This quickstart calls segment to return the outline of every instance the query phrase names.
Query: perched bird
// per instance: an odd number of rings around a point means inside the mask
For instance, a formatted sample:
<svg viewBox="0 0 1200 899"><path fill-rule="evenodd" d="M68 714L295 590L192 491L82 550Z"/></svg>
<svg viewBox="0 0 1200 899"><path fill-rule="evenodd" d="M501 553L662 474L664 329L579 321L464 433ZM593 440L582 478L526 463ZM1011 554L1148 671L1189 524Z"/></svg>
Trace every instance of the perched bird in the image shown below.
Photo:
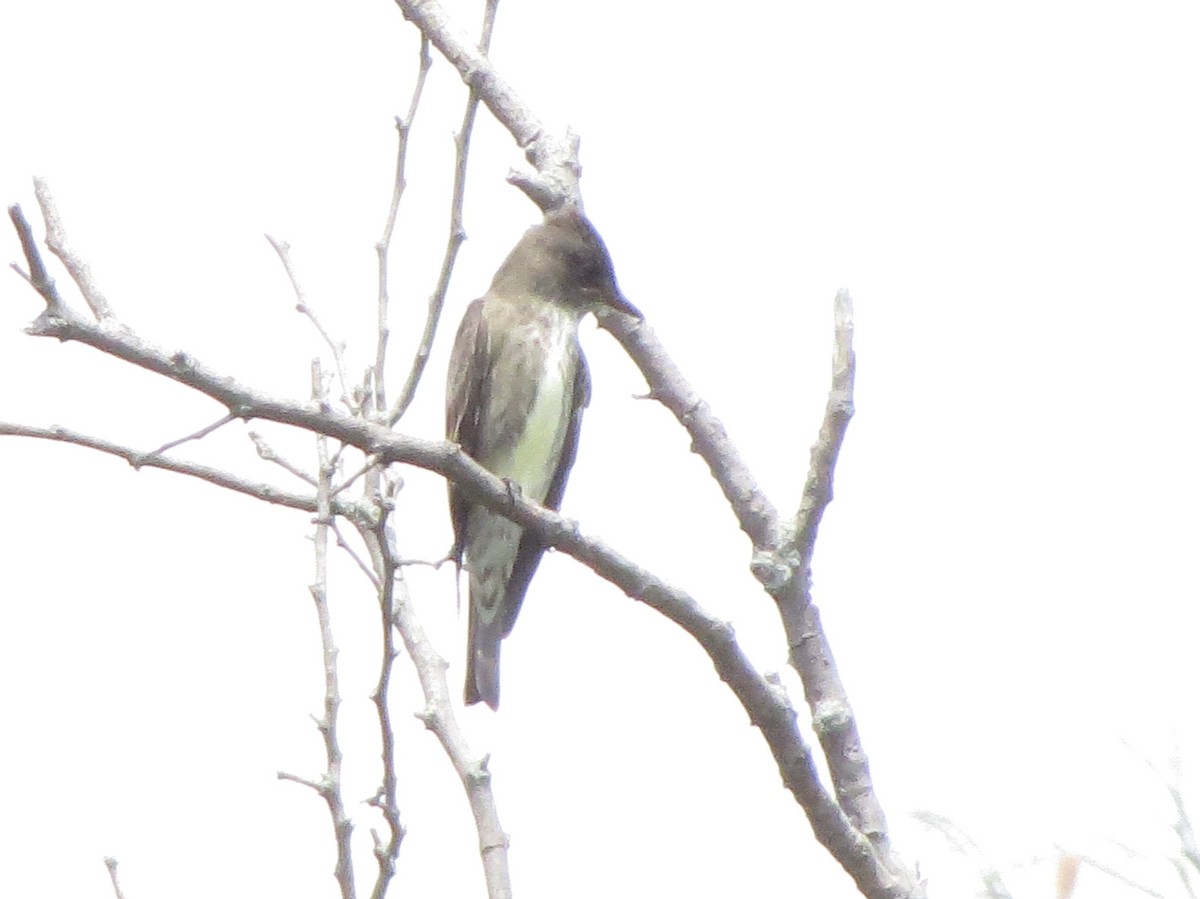
<svg viewBox="0 0 1200 899"><path fill-rule="evenodd" d="M558 510L577 449L582 413L590 398L590 375L578 341L578 327L584 314L606 306L640 318L641 314L621 295L606 246L588 220L575 207L557 209L525 233L498 270L486 295L469 305L456 336L447 380L446 436L492 473L506 480L526 498ZM545 547L537 536L480 505L473 504L451 482L448 495L455 538L453 558L468 571L469 613L465 703L484 701L495 710L499 702L499 657L501 641L510 633Z"/></svg>

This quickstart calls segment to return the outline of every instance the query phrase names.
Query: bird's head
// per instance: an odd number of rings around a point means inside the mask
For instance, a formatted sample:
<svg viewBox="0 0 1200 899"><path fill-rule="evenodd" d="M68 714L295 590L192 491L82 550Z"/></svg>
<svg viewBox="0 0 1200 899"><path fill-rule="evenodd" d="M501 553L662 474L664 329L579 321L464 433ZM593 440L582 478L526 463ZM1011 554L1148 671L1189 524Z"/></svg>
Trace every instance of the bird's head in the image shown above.
<svg viewBox="0 0 1200 899"><path fill-rule="evenodd" d="M567 206L548 213L543 221L526 232L501 266L493 282L493 290L521 291L541 296L586 312L606 307L640 318L641 314L623 295L617 285L612 262L604 242L586 217L575 207Z"/></svg>

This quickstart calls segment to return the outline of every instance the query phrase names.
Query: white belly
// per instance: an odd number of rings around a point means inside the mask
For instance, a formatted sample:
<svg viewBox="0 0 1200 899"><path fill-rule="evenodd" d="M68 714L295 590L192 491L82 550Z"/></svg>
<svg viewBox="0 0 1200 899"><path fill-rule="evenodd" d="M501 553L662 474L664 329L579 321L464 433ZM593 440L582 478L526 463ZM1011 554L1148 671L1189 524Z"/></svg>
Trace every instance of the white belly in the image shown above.
<svg viewBox="0 0 1200 899"><path fill-rule="evenodd" d="M560 337L547 348L542 369L537 375L540 386L527 418L521 437L505 451L498 453L489 467L498 476L507 478L520 485L523 495L539 503L544 502L556 469L568 428L574 379L567 377L567 364L573 338L573 330L563 328Z"/></svg>

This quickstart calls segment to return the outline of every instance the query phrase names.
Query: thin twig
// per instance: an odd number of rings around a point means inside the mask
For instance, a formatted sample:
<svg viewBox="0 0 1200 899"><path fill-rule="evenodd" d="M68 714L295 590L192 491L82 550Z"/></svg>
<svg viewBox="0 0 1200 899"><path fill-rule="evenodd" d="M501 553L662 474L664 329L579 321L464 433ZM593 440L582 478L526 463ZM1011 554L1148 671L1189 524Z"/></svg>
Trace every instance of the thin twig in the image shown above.
<svg viewBox="0 0 1200 899"><path fill-rule="evenodd" d="M848 425L854 413L853 398L856 362L853 344L854 325L852 300L848 290L838 290L834 303L834 324L835 344L830 391L827 399L825 415L817 444L812 448L809 469L799 506L793 521L791 545L808 559L813 555L818 529L825 510L833 498L833 478L835 466Z"/></svg>
<svg viewBox="0 0 1200 899"><path fill-rule="evenodd" d="M986 899L1012 899L1012 894L1005 883L1001 873L967 831L948 818L929 811L918 811L913 813L913 817L930 829L939 833L955 851L966 858L973 866L984 887Z"/></svg>
<svg viewBox="0 0 1200 899"><path fill-rule="evenodd" d="M367 545L376 572L380 615L381 650L379 674L371 698L375 706L380 733L380 748L382 773L380 785L370 804L379 810L387 827L386 834L382 836L372 828L373 848L378 868L372 899L383 899L395 874L400 847L406 832L401 820L397 798L398 782L395 754L395 737L389 702L391 678L398 653L395 646L394 619L395 590L400 573L389 549L390 513L395 507L395 495L400 487L399 482L389 477L385 469L381 465L373 470L368 488L375 491L380 509L373 527L359 526L358 530Z"/></svg>
<svg viewBox="0 0 1200 899"><path fill-rule="evenodd" d="M1167 894L1135 880L1126 874L1094 857L1078 853L1073 853L1081 862L1129 887L1154 899L1167 899ZM1056 848L1063 852L1067 851L1056 844Z"/></svg>
<svg viewBox="0 0 1200 899"><path fill-rule="evenodd" d="M41 208L47 229L46 245L60 259L79 288L84 299L97 320L102 321L113 317L113 313L107 301L93 280L89 266L69 247L57 208L44 178L34 178L35 196Z"/></svg>
<svg viewBox="0 0 1200 899"><path fill-rule="evenodd" d="M1196 896L1193 884L1196 874L1200 872L1200 851L1183 787L1184 777L1178 744L1175 746L1168 761L1168 770L1164 771L1148 757L1138 750L1127 740L1121 740L1125 747L1139 759L1162 784L1170 799L1175 813L1172 829L1179 842L1179 857L1170 860L1189 896ZM1117 844L1130 855L1142 858L1144 854Z"/></svg>
<svg viewBox="0 0 1200 899"><path fill-rule="evenodd" d="M350 396L344 356L345 346L334 341L307 300L306 295L297 277L290 255L290 244L285 241L280 241L267 233L265 237L276 252L284 267L296 297L296 310L307 317L331 351L341 390L340 400L352 413L362 405Z"/></svg>
<svg viewBox="0 0 1200 899"><path fill-rule="evenodd" d="M278 465L296 477L313 487L317 486L318 480L282 456L272 447L266 441L258 432L250 431L247 436L254 444L258 455L265 461Z"/></svg>
<svg viewBox="0 0 1200 899"><path fill-rule="evenodd" d="M362 466L351 475L345 478L340 485L336 486L332 491L332 495L336 496L350 487L378 465L378 459L373 456L368 456Z"/></svg>
<svg viewBox="0 0 1200 899"><path fill-rule="evenodd" d="M307 785L318 793L327 804L335 835L336 859L334 874L343 899L355 899L355 889L351 847L353 823L346 815L342 793L341 769L342 755L338 740L338 727L340 700L338 666L338 650L334 640L328 603L328 536L333 513L330 493L332 472L329 463L328 440L323 436L317 436L318 471L317 498L317 514L314 533L315 575L310 591L317 614L322 645L325 691L323 716L316 721L326 751L326 771L318 781L311 781L280 771L278 778ZM319 404L324 402L324 383L319 360L314 360L312 368L313 397Z"/></svg>
<svg viewBox="0 0 1200 899"><path fill-rule="evenodd" d="M1179 841L1179 847L1183 858L1190 864L1193 874L1200 873L1200 849L1182 787L1183 780L1181 764L1177 748L1171 760L1171 776L1163 776L1164 786L1169 794L1176 813L1176 819L1172 827Z"/></svg>
<svg viewBox="0 0 1200 899"><path fill-rule="evenodd" d="M154 468L196 478L226 489L269 503L312 513L318 511L315 496L288 492L266 483L247 480L231 473L201 464L151 455L139 450L58 426L45 428L0 422L0 436L13 436L66 443L88 448L123 459L135 468ZM336 514L351 521L371 523L372 515L366 507L349 500L338 498L333 500L333 508Z"/></svg>
<svg viewBox="0 0 1200 899"><path fill-rule="evenodd" d="M147 454L147 458L160 456L169 450L185 443L201 439L240 417L235 414L229 413L216 421L193 433L166 443Z"/></svg>
<svg viewBox="0 0 1200 899"><path fill-rule="evenodd" d="M124 899L124 895L120 885L117 871L118 865L117 859L113 857L106 857L104 860L113 888L115 899Z"/></svg>
<svg viewBox="0 0 1200 899"><path fill-rule="evenodd" d="M462 216L468 167L470 144L479 103L479 95L472 87L469 91L461 127L455 138L456 156L448 240L436 286L429 299L425 325L407 377L400 394L388 417L389 424L394 426L405 413L413 400L430 356L458 253L466 237ZM487 0L478 50L486 57L489 50L499 0Z"/></svg>
<svg viewBox="0 0 1200 899"><path fill-rule="evenodd" d="M382 589L379 577L346 540L337 524L336 518L329 520L329 525L335 536L338 547L348 554L351 559L372 584L376 591Z"/></svg>
<svg viewBox="0 0 1200 899"><path fill-rule="evenodd" d="M30 283L47 304L47 313L55 314L65 306L53 279L49 276L30 226L19 204L15 204L8 207L9 216L17 233L29 270L28 274L24 273L14 264L13 269Z"/></svg>
<svg viewBox="0 0 1200 899"><path fill-rule="evenodd" d="M461 78L480 98L504 128L508 130L535 170L531 175L514 175L509 178L544 210L579 197L578 139L569 133L563 138L556 137L540 121L531 109L494 68L483 51L471 44L449 14L434 0L396 0L404 16L413 22L459 72Z"/></svg>
<svg viewBox="0 0 1200 899"><path fill-rule="evenodd" d="M395 124L398 136L396 167L392 195L382 236L376 245L378 264L377 331L376 359L372 372L374 412L381 416L387 408L386 391L386 358L390 331L389 320L389 254L400 203L406 187L405 169L409 137L416 115L428 72L432 64L428 38L422 34L418 54L418 72L408 111L405 117L396 117Z"/></svg>

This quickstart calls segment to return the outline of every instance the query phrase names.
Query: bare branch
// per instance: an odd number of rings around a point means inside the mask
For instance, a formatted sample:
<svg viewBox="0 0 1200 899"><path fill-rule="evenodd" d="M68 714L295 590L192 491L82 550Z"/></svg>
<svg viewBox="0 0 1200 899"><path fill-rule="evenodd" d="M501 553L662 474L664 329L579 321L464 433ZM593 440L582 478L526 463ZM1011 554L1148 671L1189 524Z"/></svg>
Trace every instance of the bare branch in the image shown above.
<svg viewBox="0 0 1200 899"><path fill-rule="evenodd" d="M337 858L334 873L343 899L355 899L355 889L351 849L353 823L346 814L343 801L341 775L342 755L338 740L338 721L340 702L337 647L334 641L327 598L328 582L328 535L333 514L330 493L332 472L326 437L317 435L318 467L317 513L314 538L315 576L310 591L318 617L324 664L325 692L323 716L317 722L326 751L326 771L319 781L310 781L281 771L278 777L306 785L318 792L327 804L334 831ZM325 405L323 380L319 360L313 360L313 399L320 405Z"/></svg>
<svg viewBox="0 0 1200 899"><path fill-rule="evenodd" d="M833 474L848 425L854 413L853 394L856 364L853 346L853 309L851 297L846 289L838 290L834 303L835 345L831 384L818 440L811 451L810 465L800 504L791 527L792 535L788 543L809 561L813 555L817 533L824 511L833 498Z"/></svg>
<svg viewBox="0 0 1200 899"><path fill-rule="evenodd" d="M1183 771L1178 745L1173 750L1169 759L1166 772L1126 740L1121 741L1151 772L1162 784L1168 795L1176 816L1171 826L1179 844L1179 856L1170 861L1189 896L1198 895L1194 885L1196 877L1200 872L1200 851L1187 802L1183 792ZM1128 854L1139 857L1143 854L1122 846Z"/></svg>
<svg viewBox="0 0 1200 899"><path fill-rule="evenodd" d="M336 518L332 518L329 522L330 527L335 535L337 546L349 555L351 559L370 582L377 592L382 588L379 577L346 540L337 525Z"/></svg>
<svg viewBox="0 0 1200 899"><path fill-rule="evenodd" d="M278 780L295 783L313 790L323 797L327 787L323 780L306 778L302 776L292 773L283 771L278 771L276 775ZM320 720L316 718L316 723L320 726Z"/></svg>
<svg viewBox="0 0 1200 899"><path fill-rule="evenodd" d="M413 400L430 355L444 305L457 255L466 236L462 218L471 137L479 103L479 94L470 88L461 126L455 138L456 156L448 241L437 283L429 299L425 325L409 372L398 399L388 417L389 424L393 426L401 419ZM485 57L489 50L499 0L487 0L479 48Z"/></svg>
<svg viewBox="0 0 1200 899"><path fill-rule="evenodd" d="M58 211L45 179L34 178L35 194L39 203L47 229L47 246L60 259L79 288L84 299L97 320L104 320L112 317L113 313L107 301L94 282L88 264L75 254L68 244Z"/></svg>
<svg viewBox="0 0 1200 899"><path fill-rule="evenodd" d="M336 496L352 486L361 478L373 470L378 464L378 459L369 455L362 466L351 475L347 477L338 485L332 491L332 495Z"/></svg>
<svg viewBox="0 0 1200 899"><path fill-rule="evenodd" d="M544 210L569 202L578 202L580 169L577 156L578 141L570 135L562 139L551 136L518 94L501 78L481 51L434 0L396 0L404 17L413 22L459 72L462 79L480 98L498 120L512 135L536 171L519 186Z"/></svg>
<svg viewBox="0 0 1200 899"><path fill-rule="evenodd" d="M952 820L929 811L917 811L912 816L928 828L937 832L960 854L970 861L984 885L984 896L988 899L1012 899L1012 895L1006 885L1000 872L970 835Z"/></svg>
<svg viewBox="0 0 1200 899"><path fill-rule="evenodd" d="M272 447L265 440L260 434L254 431L249 431L248 436L253 443L259 456L265 461L278 465L299 479L315 488L317 484L317 479L283 457Z"/></svg>
<svg viewBox="0 0 1200 899"><path fill-rule="evenodd" d="M124 895L120 885L117 871L118 863L117 859L113 857L106 857L104 860L110 879L113 888L115 899L124 899Z"/></svg>
<svg viewBox="0 0 1200 899"><path fill-rule="evenodd" d="M487 757L479 758L471 750L455 716L446 677L447 663L436 651L425 635L408 595L405 582L399 578L394 599L395 623L416 669L425 696L426 706L418 716L438 739L463 783L480 838L480 849L489 899L511 899L512 894L508 866L508 838L501 825L494 794L491 789Z"/></svg>
<svg viewBox="0 0 1200 899"><path fill-rule="evenodd" d="M1191 877L1200 872L1200 849L1182 788L1182 774L1177 750L1171 761L1171 776L1161 776L1176 813L1173 829L1179 842L1180 852L1184 860L1191 866L1190 876L1185 879L1190 892L1191 890Z"/></svg>
<svg viewBox="0 0 1200 899"><path fill-rule="evenodd" d="M760 488L720 422L671 361L647 324L625 316L604 313L600 321L624 346L646 378L653 397L669 408L692 437L694 451L704 459L744 530L754 543L752 571L777 603L789 648L789 660L802 679L813 723L831 774L837 799L858 832L869 838L880 858L906 890L918 895L921 887L891 850L885 815L875 793L868 764L851 707L811 595L811 559L821 515L832 498L832 478L838 455L853 409L854 370L852 308L849 292L842 290L835 299L835 349L832 384L818 440L813 449L801 506L789 528L783 528L776 510Z"/></svg>
<svg viewBox="0 0 1200 899"><path fill-rule="evenodd" d="M1089 866L1115 880L1153 899L1167 899L1167 894L1134 880L1117 869L1093 857L1077 853L1072 853L1081 863ZM1056 849L1065 854L1066 850L1062 847L1056 845Z"/></svg>
<svg viewBox="0 0 1200 899"><path fill-rule="evenodd" d="M49 275L40 254L31 228L19 204L15 204L8 207L9 216L18 235L29 270L29 274L22 272L17 266L13 265L14 270L29 282L47 304L47 313L55 314L65 306L53 280Z"/></svg>
<svg viewBox="0 0 1200 899"><path fill-rule="evenodd" d="M407 115L403 118L396 117L396 127L398 135L396 169L392 195L382 236L376 245L378 264L377 335L376 358L372 373L374 412L381 416L387 408L386 391L386 357L390 330L388 318L389 297L388 288L388 262L392 238L402 196L406 187L405 170L409 135L414 121L428 72L432 65L428 38L422 35L419 48L417 77Z"/></svg>
<svg viewBox="0 0 1200 899"><path fill-rule="evenodd" d="M787 558L794 574L771 593L777 598L789 648L789 660L803 682L806 698L839 801L853 822L887 857L891 856L885 815L875 793L867 759L847 693L839 677L834 657L821 624L819 611L811 596L811 565L819 523L833 495L832 485L835 466L853 410L855 363L853 347L853 306L848 291L840 290L834 300L835 344L830 391L819 435L810 455L810 464L799 507L778 557Z"/></svg>
<svg viewBox="0 0 1200 899"><path fill-rule="evenodd" d="M781 542L777 510L760 488L750 470L720 421L709 406L694 389L671 359L648 323L625 315L605 311L598 316L600 324L618 340L646 378L651 397L664 405L689 433L694 451L704 460L731 507L741 527L756 547L776 548Z"/></svg>
<svg viewBox="0 0 1200 899"><path fill-rule="evenodd" d="M283 491L273 485L247 480L225 471L196 463L166 458L58 426L44 428L0 422L0 436L12 436L68 443L91 449L123 459L135 468L155 468L197 478L223 488L270 503L312 513L318 511L315 497ZM372 513L365 506L343 499L333 500L333 507L336 514L352 521L370 522Z"/></svg>
<svg viewBox="0 0 1200 899"><path fill-rule="evenodd" d="M361 404L357 399L352 397L349 391L344 357L345 353L345 343L336 343L320 321L315 311L307 302L306 295L297 277L290 255L290 244L285 241L280 241L268 234L264 235L281 260L296 297L296 310L307 317L331 350L341 390L340 401L352 412L360 408Z"/></svg>
<svg viewBox="0 0 1200 899"><path fill-rule="evenodd" d="M158 456L184 443L199 440L231 422L236 420L240 417L230 412L213 423L191 434L166 443L149 453L148 457Z"/></svg>
<svg viewBox="0 0 1200 899"><path fill-rule="evenodd" d="M395 646L394 600L397 578L402 576L389 549L389 519L386 511L395 508L395 494L401 486L381 467L373 469L367 488L375 491L381 508L374 527L359 526L358 530L367 545L377 578L382 643L379 675L371 698L375 708L380 732L382 773L380 785L370 804L381 812L387 827L386 836L382 837L373 829L374 854L379 868L371 899L383 899L394 875L401 844L406 833L400 817L397 795L398 780L395 757L395 739L389 704L391 678L398 653Z"/></svg>

